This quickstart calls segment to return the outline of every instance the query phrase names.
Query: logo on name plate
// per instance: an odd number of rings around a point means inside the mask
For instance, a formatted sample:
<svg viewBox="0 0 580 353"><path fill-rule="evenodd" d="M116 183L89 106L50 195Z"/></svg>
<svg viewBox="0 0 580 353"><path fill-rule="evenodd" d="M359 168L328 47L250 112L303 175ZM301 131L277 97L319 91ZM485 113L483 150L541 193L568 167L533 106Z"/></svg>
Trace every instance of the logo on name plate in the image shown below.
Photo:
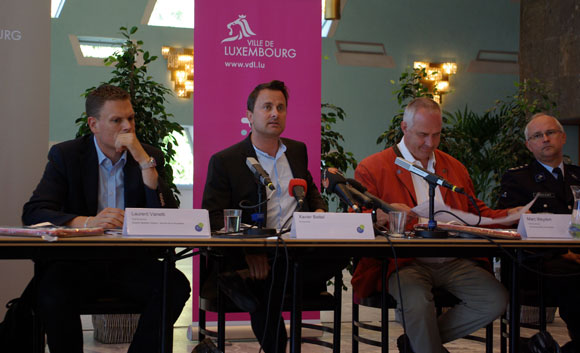
<svg viewBox="0 0 580 353"><path fill-rule="evenodd" d="M228 33L229 37L225 38L221 43L235 41L240 40L244 38L248 38L256 35L251 29L245 15L240 14L237 19L227 24ZM237 30L237 34L233 34L236 32Z"/></svg>
<svg viewBox="0 0 580 353"><path fill-rule="evenodd" d="M195 225L195 229L197 232L201 232L203 229L204 225L201 221L199 224Z"/></svg>
<svg viewBox="0 0 580 353"><path fill-rule="evenodd" d="M356 230L357 230L358 233L363 233L364 231L364 224L363 226L362 224L358 226Z"/></svg>

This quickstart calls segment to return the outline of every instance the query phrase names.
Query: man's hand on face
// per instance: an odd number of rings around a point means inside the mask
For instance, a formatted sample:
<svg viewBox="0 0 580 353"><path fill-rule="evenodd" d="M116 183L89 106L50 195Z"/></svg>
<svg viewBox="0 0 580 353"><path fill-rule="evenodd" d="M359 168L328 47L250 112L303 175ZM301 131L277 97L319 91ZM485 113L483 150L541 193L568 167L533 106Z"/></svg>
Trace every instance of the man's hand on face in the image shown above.
<svg viewBox="0 0 580 353"><path fill-rule="evenodd" d="M122 152L128 150L136 161L140 164L146 163L148 161L149 157L137 138L136 134L132 132L128 133L122 133L118 134L115 143L116 152Z"/></svg>
<svg viewBox="0 0 580 353"><path fill-rule="evenodd" d="M122 228L124 220L124 210L116 208L105 208L98 214L94 217L90 217L87 223L87 227L98 227L107 229L116 228Z"/></svg>

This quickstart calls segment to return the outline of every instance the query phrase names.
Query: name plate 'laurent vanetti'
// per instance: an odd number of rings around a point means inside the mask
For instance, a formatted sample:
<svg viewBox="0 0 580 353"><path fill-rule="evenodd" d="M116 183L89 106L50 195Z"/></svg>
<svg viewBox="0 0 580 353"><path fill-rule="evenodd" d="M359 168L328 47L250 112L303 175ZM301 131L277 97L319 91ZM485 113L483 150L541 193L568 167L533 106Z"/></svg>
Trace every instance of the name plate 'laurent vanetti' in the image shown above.
<svg viewBox="0 0 580 353"><path fill-rule="evenodd" d="M210 228L208 211L204 209L165 209L143 208L126 208L125 213L123 232L123 236L130 237L199 237L203 238L210 237Z"/></svg>
<svg viewBox="0 0 580 353"><path fill-rule="evenodd" d="M295 212L293 216L291 238L312 239L375 239L370 213L335 213Z"/></svg>

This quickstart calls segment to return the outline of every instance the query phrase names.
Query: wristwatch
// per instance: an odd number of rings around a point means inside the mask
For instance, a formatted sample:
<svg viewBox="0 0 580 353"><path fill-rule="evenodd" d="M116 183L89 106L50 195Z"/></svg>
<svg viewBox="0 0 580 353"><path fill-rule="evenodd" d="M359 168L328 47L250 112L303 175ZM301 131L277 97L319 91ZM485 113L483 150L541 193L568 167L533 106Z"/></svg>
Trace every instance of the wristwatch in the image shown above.
<svg viewBox="0 0 580 353"><path fill-rule="evenodd" d="M140 169L142 170L150 168L153 168L157 166L156 161L154 157L150 156L146 163L140 164Z"/></svg>

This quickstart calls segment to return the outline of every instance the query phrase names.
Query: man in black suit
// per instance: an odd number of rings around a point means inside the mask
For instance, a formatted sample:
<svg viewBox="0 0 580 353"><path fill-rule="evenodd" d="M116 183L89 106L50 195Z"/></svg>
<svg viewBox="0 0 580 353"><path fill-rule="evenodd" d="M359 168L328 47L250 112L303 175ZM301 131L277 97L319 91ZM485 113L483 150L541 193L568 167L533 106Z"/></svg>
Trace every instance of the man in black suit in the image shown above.
<svg viewBox="0 0 580 353"><path fill-rule="evenodd" d="M201 207L209 210L211 227L214 231L224 226L223 210L230 208L242 208L241 205L258 205L258 188L267 200L264 208L265 226L278 229L288 226L287 222L296 208L297 202L288 192L289 181L293 178L301 178L307 181L307 190L306 197L302 211L325 212L327 208L307 168L307 155L306 146L300 142L280 137L285 128L288 97L287 89L283 82L277 80L258 85L251 93L247 102L247 115L252 127L251 134L244 140L212 156L209 163L207 178ZM277 261L272 298L268 316L267 298L272 276L272 254L258 250L246 249L242 252L228 254L227 263L230 270L244 270L239 272L258 301L256 310L250 313L253 330L265 353L285 352L287 336L280 313L280 309L285 267L285 262L281 258ZM336 270L345 266L346 261L339 263L319 259L315 262L303 262L304 274L304 288L318 288L325 291L325 281L331 278ZM272 192L256 182L252 173L246 165L246 157L256 158L270 176L276 189ZM244 208L242 215L242 222L253 225L252 213L256 213L256 208ZM238 302L235 296L241 293L233 293L233 302Z"/></svg>
<svg viewBox="0 0 580 353"><path fill-rule="evenodd" d="M116 86L102 85L88 94L86 101L87 120L92 134L53 146L49 152L47 165L42 178L29 201L25 204L22 219L25 225L45 222L78 228L87 227L122 228L125 207L142 207L146 208L177 207L176 201L164 181L162 152L154 147L139 142L135 133L135 116L128 93ZM158 352L160 321L162 264L152 255L148 261L139 256L134 259L111 261L51 261L41 264L41 273L36 276L37 307L46 330L50 353L83 352L83 341L79 310L82 300L98 298L119 297L135 301L143 305L143 310L129 353ZM176 320L189 296L190 284L186 277L177 270L170 272L170 302L169 315ZM136 250L141 253L150 250Z"/></svg>
<svg viewBox="0 0 580 353"><path fill-rule="evenodd" d="M563 163L563 147L566 141L566 135L561 124L555 118L544 113L538 113L532 117L525 130L526 146L533 154L535 158L530 164L511 169L502 177L501 186L501 195L498 208L506 208L524 205L531 201L535 196L540 195L530 210L534 213L543 213L570 214L574 200L570 187L572 185L580 185L580 167ZM556 299L559 304L560 315L565 322L572 340L562 348L563 352L580 352L580 304L577 297L580 292L580 277L553 277L545 276L547 295ZM545 261L543 272L560 274L573 273L580 273L580 254L569 251L561 256L557 255Z"/></svg>

